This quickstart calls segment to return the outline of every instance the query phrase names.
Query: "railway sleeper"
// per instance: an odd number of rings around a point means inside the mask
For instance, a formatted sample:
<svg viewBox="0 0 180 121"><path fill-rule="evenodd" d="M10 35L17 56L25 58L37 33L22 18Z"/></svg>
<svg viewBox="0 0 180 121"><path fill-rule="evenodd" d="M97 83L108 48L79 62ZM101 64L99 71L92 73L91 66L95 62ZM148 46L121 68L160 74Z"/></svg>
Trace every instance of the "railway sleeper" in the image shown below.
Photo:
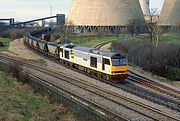
<svg viewBox="0 0 180 121"><path fill-rule="evenodd" d="M100 73L94 70L86 68L76 64L75 65L70 62L64 61L66 60L59 59L59 62L69 67L69 66L79 70L79 71L87 73L94 77L99 79L102 80L110 81L111 79L111 77L109 75ZM54 57L56 56L51 54L53 53L49 53L47 49L42 50L44 51L40 50L39 49L39 48L33 46L35 45L31 44L30 47L34 49L35 50L36 50L40 51L46 55L52 56ZM148 100L152 100L153 102L162 103L160 104L165 105L167 106L168 105L166 104L164 103L151 98L149 97L151 96L147 96L143 95L143 96L139 94L139 96L146 98ZM136 96L138 92L134 92L129 90L127 91L133 93L134 93ZM168 104L169 107L174 108L176 107L169 106ZM142 91L142 90L139 90L139 91L143 92ZM148 91L145 91L146 94ZM137 87L136 89L137 91L138 89Z"/></svg>

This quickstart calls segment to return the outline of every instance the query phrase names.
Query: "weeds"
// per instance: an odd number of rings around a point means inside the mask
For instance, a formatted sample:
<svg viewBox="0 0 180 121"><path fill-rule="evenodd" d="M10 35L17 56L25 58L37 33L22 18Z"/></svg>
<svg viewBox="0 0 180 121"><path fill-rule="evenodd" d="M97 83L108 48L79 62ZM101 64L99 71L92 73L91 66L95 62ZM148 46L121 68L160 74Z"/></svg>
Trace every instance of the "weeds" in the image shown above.
<svg viewBox="0 0 180 121"><path fill-rule="evenodd" d="M8 49L10 45L10 39L6 38L4 38L0 37L0 42L2 42L4 46L2 47L0 47L0 51L4 51L8 50Z"/></svg>
<svg viewBox="0 0 180 121"><path fill-rule="evenodd" d="M22 82L16 82L18 81L10 76L10 75L0 72L0 121L12 121L10 120L17 121L57 121L62 119L62 117L68 118L73 120L74 121L75 120L72 114L71 115L63 105L55 104L50 104L48 100L45 98L41 96L34 94L31 87L26 84L20 83Z"/></svg>

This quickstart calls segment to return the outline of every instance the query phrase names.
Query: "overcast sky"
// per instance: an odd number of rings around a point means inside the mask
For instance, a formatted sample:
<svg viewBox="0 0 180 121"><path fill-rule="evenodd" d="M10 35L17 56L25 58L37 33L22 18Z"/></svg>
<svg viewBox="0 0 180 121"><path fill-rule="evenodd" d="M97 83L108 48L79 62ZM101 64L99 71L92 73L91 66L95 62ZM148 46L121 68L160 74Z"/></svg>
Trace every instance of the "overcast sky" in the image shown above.
<svg viewBox="0 0 180 121"><path fill-rule="evenodd" d="M51 14L50 6L52 5L53 9L52 13L55 15L59 13L64 13L66 14L71 2L71 0L0 0L0 18L14 18L19 21L27 20L32 19L39 18L47 16L50 16ZM158 8L160 12L162 6L164 0L150 0L151 2L150 4L151 8Z"/></svg>

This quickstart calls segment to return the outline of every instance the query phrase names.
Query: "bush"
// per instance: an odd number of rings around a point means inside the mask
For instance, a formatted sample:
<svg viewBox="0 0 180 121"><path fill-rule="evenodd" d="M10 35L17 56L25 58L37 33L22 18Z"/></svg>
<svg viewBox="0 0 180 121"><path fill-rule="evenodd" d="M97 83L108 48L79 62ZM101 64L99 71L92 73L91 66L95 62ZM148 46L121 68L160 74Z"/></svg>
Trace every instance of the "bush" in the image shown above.
<svg viewBox="0 0 180 121"><path fill-rule="evenodd" d="M23 35L26 31L26 29L19 29L13 28L15 29L10 28L12 29L3 30L5 31L0 31L0 36L4 38L9 38L13 40L16 39L23 37Z"/></svg>
<svg viewBox="0 0 180 121"><path fill-rule="evenodd" d="M3 42L0 42L0 47L4 47L4 46Z"/></svg>
<svg viewBox="0 0 180 121"><path fill-rule="evenodd" d="M113 41L112 46L116 52L125 53L128 55L129 63L142 67L152 72L168 78L173 79L179 80L180 78L180 54L180 45L170 44L161 42L158 47L156 47L149 43L144 41L145 42L137 42L134 40L124 40L122 41L114 42ZM172 67L171 69L166 67Z"/></svg>

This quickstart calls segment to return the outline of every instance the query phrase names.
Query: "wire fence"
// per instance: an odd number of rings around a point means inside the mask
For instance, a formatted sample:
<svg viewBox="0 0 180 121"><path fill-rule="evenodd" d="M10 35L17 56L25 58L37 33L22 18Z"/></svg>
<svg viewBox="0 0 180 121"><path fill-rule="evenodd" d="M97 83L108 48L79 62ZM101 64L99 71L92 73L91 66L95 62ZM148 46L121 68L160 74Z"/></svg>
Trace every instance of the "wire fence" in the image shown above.
<svg viewBox="0 0 180 121"><path fill-rule="evenodd" d="M160 75L164 77L166 77L173 80L177 80L180 81L180 68L174 67L167 65L163 65L152 61L147 59L144 59L139 56L132 56L128 55L128 62L129 64L141 67L154 73Z"/></svg>

